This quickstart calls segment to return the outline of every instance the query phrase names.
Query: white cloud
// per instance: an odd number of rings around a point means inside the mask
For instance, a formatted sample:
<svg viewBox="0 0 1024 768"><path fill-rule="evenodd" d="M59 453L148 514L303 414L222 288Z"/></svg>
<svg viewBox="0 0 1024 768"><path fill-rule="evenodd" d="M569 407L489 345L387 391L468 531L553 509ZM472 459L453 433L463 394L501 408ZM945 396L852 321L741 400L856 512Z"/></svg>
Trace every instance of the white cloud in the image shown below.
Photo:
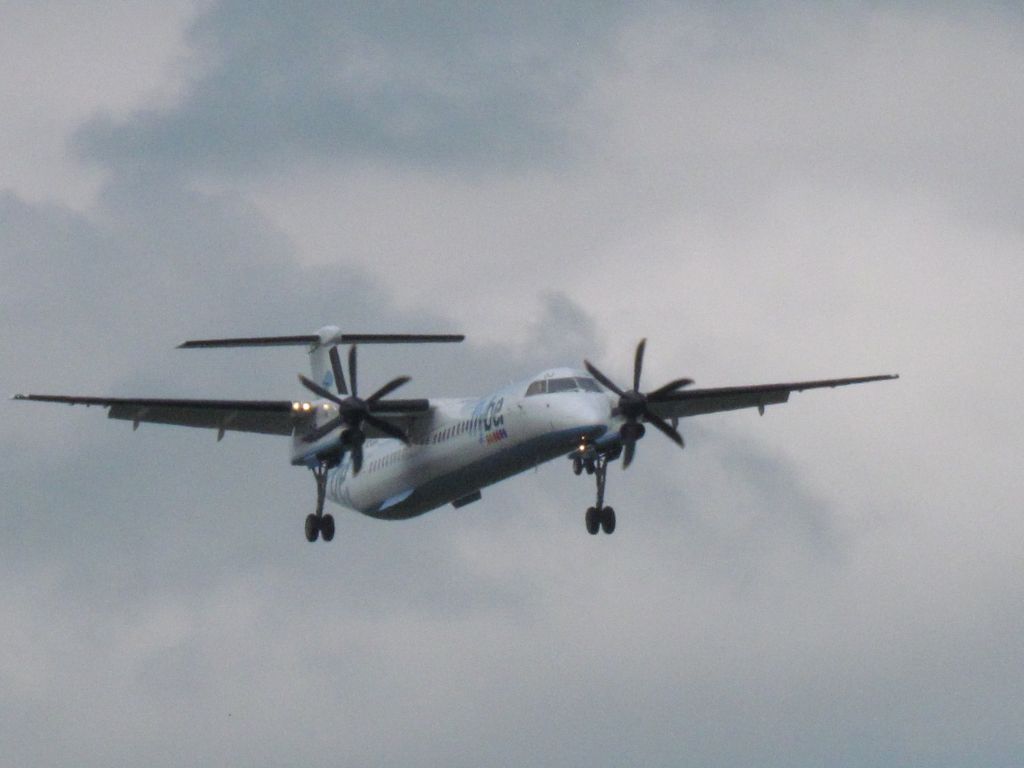
<svg viewBox="0 0 1024 768"><path fill-rule="evenodd" d="M0 47L4 52L4 65L0 80L0 98L4 105L4 118L0 125L0 142L5 149L0 169L0 189L13 190L30 201L55 200L83 209L93 204L104 174L102 169L84 166L68 153L68 142L81 124L99 112L122 116L142 104L173 105L188 74L182 26L197 10L194 0L178 0L170 3L124 3L93 5L71 2L3 3L4 24L0 28Z"/></svg>

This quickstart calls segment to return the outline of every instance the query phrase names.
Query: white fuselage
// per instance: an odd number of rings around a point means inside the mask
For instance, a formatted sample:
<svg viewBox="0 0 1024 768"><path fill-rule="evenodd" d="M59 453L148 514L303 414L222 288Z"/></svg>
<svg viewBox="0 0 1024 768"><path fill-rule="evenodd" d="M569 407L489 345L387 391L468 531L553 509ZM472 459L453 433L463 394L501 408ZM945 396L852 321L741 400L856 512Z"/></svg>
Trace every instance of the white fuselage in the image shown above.
<svg viewBox="0 0 1024 768"><path fill-rule="evenodd" d="M370 516L386 519L405 519L453 502L457 504L476 500L480 489L547 461L568 454L613 428L612 408L615 402L604 392L580 389L526 394L533 380L589 378L588 374L570 369L553 369L531 380L507 387L481 398L431 400L432 412L417 421L406 445L396 439L376 439L365 442L363 466L354 476L348 454L327 478L327 499Z"/></svg>

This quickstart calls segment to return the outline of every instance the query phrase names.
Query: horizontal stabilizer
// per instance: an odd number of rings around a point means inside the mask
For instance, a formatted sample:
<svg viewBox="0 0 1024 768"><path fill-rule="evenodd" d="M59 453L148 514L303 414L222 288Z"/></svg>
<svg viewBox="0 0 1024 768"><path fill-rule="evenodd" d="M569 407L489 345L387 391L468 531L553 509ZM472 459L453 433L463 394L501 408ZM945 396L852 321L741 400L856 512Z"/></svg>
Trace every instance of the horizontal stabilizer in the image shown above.
<svg viewBox="0 0 1024 768"><path fill-rule="evenodd" d="M186 341L176 347L180 349L209 348L258 347L285 346L298 346L316 344L321 340L315 335L297 335L293 336L259 337L194 340Z"/></svg>
<svg viewBox="0 0 1024 768"><path fill-rule="evenodd" d="M330 346L342 344L396 344L419 343L446 343L463 341L466 337L461 334L361 334L339 333L326 339L317 334L305 335L188 340L177 346L181 349L292 346Z"/></svg>
<svg viewBox="0 0 1024 768"><path fill-rule="evenodd" d="M328 340L330 344L394 344L417 343L451 343L464 341L465 336L461 334L340 334Z"/></svg>

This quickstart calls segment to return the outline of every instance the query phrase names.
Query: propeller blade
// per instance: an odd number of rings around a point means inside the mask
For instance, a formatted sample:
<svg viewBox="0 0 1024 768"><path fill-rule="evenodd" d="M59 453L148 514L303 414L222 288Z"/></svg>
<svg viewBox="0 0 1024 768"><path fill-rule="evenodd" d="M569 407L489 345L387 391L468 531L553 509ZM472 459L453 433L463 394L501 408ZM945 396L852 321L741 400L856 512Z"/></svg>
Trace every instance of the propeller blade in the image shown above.
<svg viewBox="0 0 1024 768"><path fill-rule="evenodd" d="M341 406L344 402L335 394L317 384L306 377L300 374L298 378L305 387L316 394Z"/></svg>
<svg viewBox="0 0 1024 768"><path fill-rule="evenodd" d="M644 415L646 421L664 434L670 439L681 447L686 447L682 435L674 428L660 417L649 410L645 408Z"/></svg>
<svg viewBox="0 0 1024 768"><path fill-rule="evenodd" d="M303 442L308 443L314 443L334 430L342 425L343 421L342 417L338 416L313 430L303 437Z"/></svg>
<svg viewBox="0 0 1024 768"><path fill-rule="evenodd" d="M348 391L338 351L336 346L332 346L329 351L329 356L334 376L336 388L338 393L343 395L347 395Z"/></svg>
<svg viewBox="0 0 1024 768"><path fill-rule="evenodd" d="M353 476L358 475L362 467L363 461L363 451L362 444L356 443L350 450L352 458Z"/></svg>
<svg viewBox="0 0 1024 768"><path fill-rule="evenodd" d="M408 376L400 376L387 383L368 398L365 401L368 406L372 406L376 402L410 381L412 379Z"/></svg>
<svg viewBox="0 0 1024 768"><path fill-rule="evenodd" d="M357 353L356 351L357 347L354 343L349 349L348 358L349 378L351 382L352 397L358 397L357 378Z"/></svg>
<svg viewBox="0 0 1024 768"><path fill-rule="evenodd" d="M364 421L384 433L392 437L400 440L408 446L409 440L403 430L396 426L382 419L371 414L367 414L364 418Z"/></svg>
<svg viewBox="0 0 1024 768"><path fill-rule="evenodd" d="M638 344L635 355L634 367L633 390L639 392L641 375L646 339L642 339Z"/></svg>
<svg viewBox="0 0 1024 768"><path fill-rule="evenodd" d="M596 379L608 389L621 397L625 393L606 376L588 361L584 359L584 365L591 374Z"/></svg>
<svg viewBox="0 0 1024 768"><path fill-rule="evenodd" d="M661 397L689 385L694 383L692 379L686 378L679 378L647 394L646 396L648 400L656 400Z"/></svg>
<svg viewBox="0 0 1024 768"><path fill-rule="evenodd" d="M623 457L623 463L622 465L624 470L629 467L634 457L635 451L635 441L625 442Z"/></svg>

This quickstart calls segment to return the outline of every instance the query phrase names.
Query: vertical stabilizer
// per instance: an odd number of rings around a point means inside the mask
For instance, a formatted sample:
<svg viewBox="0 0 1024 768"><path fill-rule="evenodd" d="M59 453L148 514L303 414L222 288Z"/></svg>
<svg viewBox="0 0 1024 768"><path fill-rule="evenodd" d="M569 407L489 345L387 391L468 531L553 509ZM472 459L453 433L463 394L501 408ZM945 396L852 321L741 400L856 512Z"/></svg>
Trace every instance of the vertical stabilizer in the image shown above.
<svg viewBox="0 0 1024 768"><path fill-rule="evenodd" d="M309 350L309 359L312 380L326 389L333 391L347 392L342 382L342 387L337 387L330 359L330 353L337 343L333 340L341 334L340 329L335 326L325 326L317 331L318 342L311 344Z"/></svg>

